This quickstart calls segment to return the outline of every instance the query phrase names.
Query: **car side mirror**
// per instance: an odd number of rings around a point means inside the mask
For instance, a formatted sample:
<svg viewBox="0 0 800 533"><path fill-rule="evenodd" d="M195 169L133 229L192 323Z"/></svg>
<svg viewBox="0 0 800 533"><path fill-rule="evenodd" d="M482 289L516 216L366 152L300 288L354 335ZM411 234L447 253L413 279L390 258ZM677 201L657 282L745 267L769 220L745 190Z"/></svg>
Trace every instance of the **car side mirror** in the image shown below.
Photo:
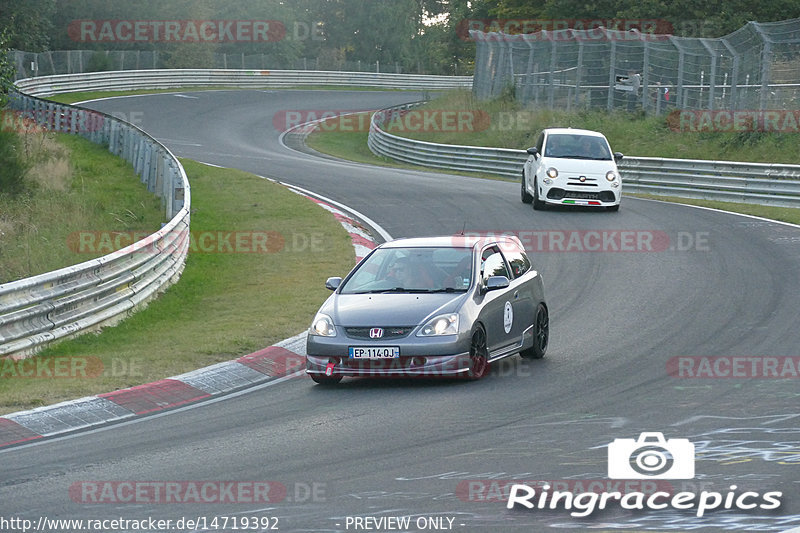
<svg viewBox="0 0 800 533"><path fill-rule="evenodd" d="M335 290L340 286L342 279L341 277L330 277L326 280L325 285L325 287L330 290L334 291Z"/></svg>
<svg viewBox="0 0 800 533"><path fill-rule="evenodd" d="M510 281L508 277L504 276L492 276L488 278L485 288L486 292L490 291L506 288L510 285Z"/></svg>
<svg viewBox="0 0 800 533"><path fill-rule="evenodd" d="M614 158L615 162L618 162L622 160L624 156L623 155L621 152L614 152Z"/></svg>
<svg viewBox="0 0 800 533"><path fill-rule="evenodd" d="M539 153L537 148L535 147L529 147L531 148L527 148L526 152L530 155L537 157Z"/></svg>

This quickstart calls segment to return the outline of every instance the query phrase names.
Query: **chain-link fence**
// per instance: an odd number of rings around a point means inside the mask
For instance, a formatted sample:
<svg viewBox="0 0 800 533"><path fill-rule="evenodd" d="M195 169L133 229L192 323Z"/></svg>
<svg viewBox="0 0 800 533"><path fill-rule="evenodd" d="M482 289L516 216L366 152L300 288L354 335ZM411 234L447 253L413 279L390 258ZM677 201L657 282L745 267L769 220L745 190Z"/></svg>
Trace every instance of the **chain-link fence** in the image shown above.
<svg viewBox="0 0 800 533"><path fill-rule="evenodd" d="M477 49L473 91L479 99L493 98L512 91L520 102L550 108L570 108L642 109L649 113L663 113L674 109L745 110L800 109L800 19L768 23L751 22L724 38L692 38L599 28L587 30L544 30L534 33L515 35L493 32L469 31Z"/></svg>
<svg viewBox="0 0 800 533"><path fill-rule="evenodd" d="M20 51L9 52L16 69L15 80L40 76L119 70L135 70L190 67L187 65L175 64L168 53L155 51L112 51L67 50L36 53ZM401 66L396 63L389 64L377 62L348 61L335 57L300 58L292 60L267 54L244 54L240 53L228 54L216 53L208 57L213 57L210 64L195 65L199 68L275 70L313 70L361 72L403 73Z"/></svg>

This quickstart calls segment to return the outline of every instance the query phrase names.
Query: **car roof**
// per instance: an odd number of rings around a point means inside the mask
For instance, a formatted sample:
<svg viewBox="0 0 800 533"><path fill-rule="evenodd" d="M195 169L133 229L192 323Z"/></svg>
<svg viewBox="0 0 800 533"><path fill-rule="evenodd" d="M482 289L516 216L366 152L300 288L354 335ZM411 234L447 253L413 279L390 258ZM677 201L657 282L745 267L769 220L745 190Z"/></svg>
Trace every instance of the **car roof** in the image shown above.
<svg viewBox="0 0 800 533"><path fill-rule="evenodd" d="M464 235L439 236L431 237L402 238L384 243L379 247L384 248L426 247L443 248L448 247L455 248L482 248L486 245L501 243L513 242L522 247L518 237L511 235L493 235L479 236L468 234Z"/></svg>
<svg viewBox="0 0 800 533"><path fill-rule="evenodd" d="M591 130L580 129L570 128L548 128L542 131L548 135L553 134L572 134L592 136L604 138L606 137L603 134L599 132Z"/></svg>

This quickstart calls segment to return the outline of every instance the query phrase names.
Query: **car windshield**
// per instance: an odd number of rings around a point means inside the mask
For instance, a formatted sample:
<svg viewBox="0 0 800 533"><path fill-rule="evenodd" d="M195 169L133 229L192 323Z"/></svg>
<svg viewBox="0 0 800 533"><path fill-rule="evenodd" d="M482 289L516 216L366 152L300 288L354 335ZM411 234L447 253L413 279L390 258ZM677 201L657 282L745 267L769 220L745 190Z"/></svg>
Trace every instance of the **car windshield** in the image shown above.
<svg viewBox="0 0 800 533"><path fill-rule="evenodd" d="M547 142L545 150L545 156L558 158L581 159L604 160L611 160L612 158L608 144L603 137L577 134L550 134L547 138Z"/></svg>
<svg viewBox="0 0 800 533"><path fill-rule="evenodd" d="M413 247L409 248L382 248L377 250L362 261L355 272L343 285L340 292L344 294L355 294L397 292L464 292L470 287L473 277L472 250L468 248L448 247Z"/></svg>

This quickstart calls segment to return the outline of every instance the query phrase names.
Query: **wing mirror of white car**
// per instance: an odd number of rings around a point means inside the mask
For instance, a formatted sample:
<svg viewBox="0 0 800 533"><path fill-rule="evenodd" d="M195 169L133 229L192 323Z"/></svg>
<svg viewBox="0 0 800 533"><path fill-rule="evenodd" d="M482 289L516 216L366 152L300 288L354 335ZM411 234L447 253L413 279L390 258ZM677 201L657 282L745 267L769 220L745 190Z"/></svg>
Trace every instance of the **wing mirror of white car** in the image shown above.
<svg viewBox="0 0 800 533"><path fill-rule="evenodd" d="M485 288L486 292L496 290L506 288L510 285L510 281L508 277L504 276L492 276L488 278Z"/></svg>
<svg viewBox="0 0 800 533"><path fill-rule="evenodd" d="M330 290L332 290L332 291L337 289L341 283L342 279L341 277L330 277L326 280L325 285L325 287Z"/></svg>
<svg viewBox="0 0 800 533"><path fill-rule="evenodd" d="M526 152L530 155L536 157L537 157L539 153L537 148L535 147L531 147L526 150Z"/></svg>
<svg viewBox="0 0 800 533"><path fill-rule="evenodd" d="M618 162L622 160L624 156L623 155L621 152L614 152L614 158L615 162Z"/></svg>

